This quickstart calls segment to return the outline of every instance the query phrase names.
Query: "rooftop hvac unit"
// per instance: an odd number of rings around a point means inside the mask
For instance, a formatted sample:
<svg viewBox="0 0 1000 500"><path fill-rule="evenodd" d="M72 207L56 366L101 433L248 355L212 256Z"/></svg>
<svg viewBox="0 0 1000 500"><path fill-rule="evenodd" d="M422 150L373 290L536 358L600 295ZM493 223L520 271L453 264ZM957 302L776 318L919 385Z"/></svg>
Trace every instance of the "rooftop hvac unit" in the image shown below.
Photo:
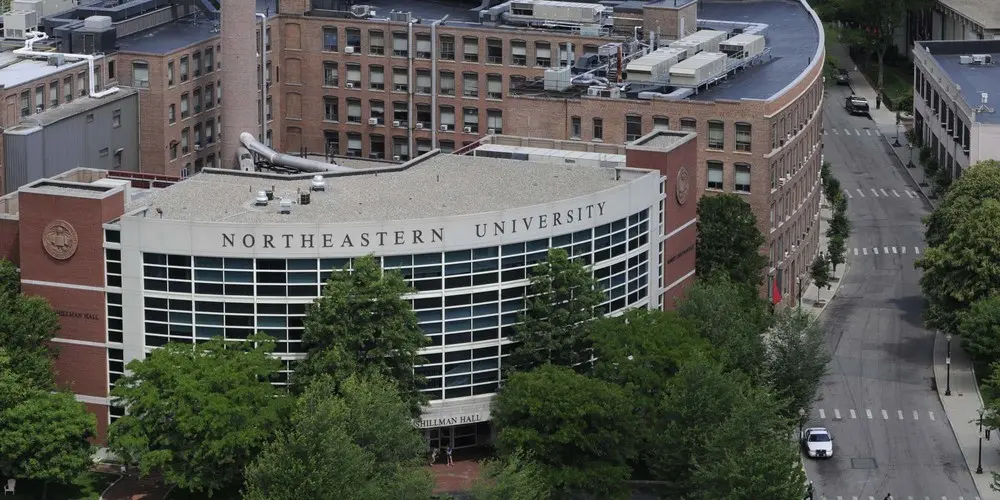
<svg viewBox="0 0 1000 500"><path fill-rule="evenodd" d="M683 48L687 50L687 55L690 56L700 52L718 52L720 43L726 40L728 33L723 31L709 30L702 30L670 43L667 47L678 48Z"/></svg>
<svg viewBox="0 0 1000 500"><path fill-rule="evenodd" d="M669 68L681 61L687 52L683 49L675 48L667 48L658 50L632 61L627 65L626 70L629 81L652 82L665 82L667 79Z"/></svg>
<svg viewBox="0 0 1000 500"><path fill-rule="evenodd" d="M365 17L374 16L375 12L371 6L367 5L351 5L351 13L356 17Z"/></svg>
<svg viewBox="0 0 1000 500"><path fill-rule="evenodd" d="M255 206L267 206L269 199L265 191L258 191L258 193L255 202Z"/></svg>
<svg viewBox="0 0 1000 500"><path fill-rule="evenodd" d="M292 207L292 200L282 198L279 203L279 213L284 214L290 214Z"/></svg>
<svg viewBox="0 0 1000 500"><path fill-rule="evenodd" d="M14 10L3 14L4 38L16 40L24 40L28 31L34 31L38 26L38 13L33 11Z"/></svg>
<svg viewBox="0 0 1000 500"><path fill-rule="evenodd" d="M320 175L315 175L312 179L310 185L310 191L325 191L326 185L324 178Z"/></svg>
<svg viewBox="0 0 1000 500"><path fill-rule="evenodd" d="M84 19L84 27L89 30L102 31L111 28L113 24L111 16L90 16Z"/></svg>
<svg viewBox="0 0 1000 500"><path fill-rule="evenodd" d="M555 69L547 69L544 74L544 90L564 91L568 89L572 86L571 80L572 76L572 67L568 66Z"/></svg>
<svg viewBox="0 0 1000 500"><path fill-rule="evenodd" d="M411 19L411 12L390 12L390 21L396 22L409 23Z"/></svg>
<svg viewBox="0 0 1000 500"><path fill-rule="evenodd" d="M739 34L721 43L719 47L719 51L728 55L730 58L739 59L754 57L763 53L765 46L765 37L758 35Z"/></svg>
<svg viewBox="0 0 1000 500"><path fill-rule="evenodd" d="M669 71L671 84L689 86L700 86L726 73L727 56L721 53L703 52L696 55L671 67Z"/></svg>
<svg viewBox="0 0 1000 500"><path fill-rule="evenodd" d="M617 55L619 47L621 47L622 43L608 43L601 45L598 49L598 55L604 57L613 57Z"/></svg>
<svg viewBox="0 0 1000 500"><path fill-rule="evenodd" d="M972 54L973 64L980 65L992 65L992 56L989 54Z"/></svg>

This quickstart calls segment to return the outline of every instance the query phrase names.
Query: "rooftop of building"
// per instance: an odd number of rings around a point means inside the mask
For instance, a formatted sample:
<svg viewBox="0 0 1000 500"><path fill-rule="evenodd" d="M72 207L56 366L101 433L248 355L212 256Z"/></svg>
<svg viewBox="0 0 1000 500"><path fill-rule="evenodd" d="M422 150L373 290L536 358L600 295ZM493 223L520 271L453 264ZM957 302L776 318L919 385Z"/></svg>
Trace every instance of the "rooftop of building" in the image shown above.
<svg viewBox="0 0 1000 500"><path fill-rule="evenodd" d="M68 61L58 66L50 65L46 60L39 58L28 58L19 56L8 50L0 53L0 88L14 88L36 80L44 79L52 75L65 71L70 68L77 67L85 70L89 64L85 61Z"/></svg>
<svg viewBox="0 0 1000 500"><path fill-rule="evenodd" d="M185 17L130 35L118 39L117 43L119 51L146 54L168 54L189 46L203 42L219 35L219 21L208 15L200 13ZM256 2L256 11L271 16L277 13L276 0L247 0Z"/></svg>
<svg viewBox="0 0 1000 500"><path fill-rule="evenodd" d="M88 112L104 105L125 99L138 93L137 89L119 88L118 92L101 98L94 98L87 96L76 98L69 102L65 102L58 106L46 110L40 113L36 113L22 119L20 124L7 128L5 132L10 133L25 129L33 129L39 126L46 126L77 115Z"/></svg>
<svg viewBox="0 0 1000 500"><path fill-rule="evenodd" d="M619 175L620 171L610 168L443 154L432 152L390 172L365 173L345 175L329 174L325 176L326 192L314 192L308 205L294 205L290 214L280 214L277 200L264 207L255 207L255 198L260 191L273 191L274 200L286 199L298 201L300 193L310 190L311 175L284 176L210 169L164 189L154 190L128 204L126 212L148 208L164 219L198 222L259 223L341 223L424 219L498 211L515 207L531 206L589 195L627 183L632 177Z"/></svg>
<svg viewBox="0 0 1000 500"><path fill-rule="evenodd" d="M1000 99L1000 46L1000 40L975 40L971 41L926 41L917 43L929 51L930 55L950 80L960 88L961 97L969 107L975 110L984 104L982 100L983 93L987 94L987 108L976 114L976 121L989 124L1000 124L1000 114L996 109ZM989 64L966 64L961 61L961 56L970 56L974 54L990 54L994 60Z"/></svg>
<svg viewBox="0 0 1000 500"><path fill-rule="evenodd" d="M939 3L957 12L972 21L983 26L984 29L991 30L996 30L1000 29L1000 3L995 0L938 0Z"/></svg>

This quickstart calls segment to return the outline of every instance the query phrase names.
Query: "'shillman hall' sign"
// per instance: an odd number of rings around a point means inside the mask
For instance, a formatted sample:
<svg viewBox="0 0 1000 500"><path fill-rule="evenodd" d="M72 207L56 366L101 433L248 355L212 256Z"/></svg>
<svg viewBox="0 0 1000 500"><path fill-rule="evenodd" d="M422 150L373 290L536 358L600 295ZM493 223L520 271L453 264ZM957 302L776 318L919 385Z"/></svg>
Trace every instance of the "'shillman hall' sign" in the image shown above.
<svg viewBox="0 0 1000 500"><path fill-rule="evenodd" d="M435 228L392 231L328 233L288 233L280 234L222 233L222 248L304 249L317 248L363 248L441 243L445 238L445 228ZM498 221L491 223L475 224L476 237L500 236L538 229L543 229L583 222L603 215L606 202L600 202L563 211Z"/></svg>

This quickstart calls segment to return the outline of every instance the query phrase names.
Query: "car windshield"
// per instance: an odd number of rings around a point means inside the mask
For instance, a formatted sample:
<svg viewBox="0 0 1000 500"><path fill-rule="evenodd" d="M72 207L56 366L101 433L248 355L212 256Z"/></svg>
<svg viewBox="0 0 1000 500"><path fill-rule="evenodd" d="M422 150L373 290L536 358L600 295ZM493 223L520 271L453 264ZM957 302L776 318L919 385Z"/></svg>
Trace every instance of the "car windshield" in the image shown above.
<svg viewBox="0 0 1000 500"><path fill-rule="evenodd" d="M830 435L823 433L818 433L816 434L810 434L809 439L810 442L827 442L831 441Z"/></svg>

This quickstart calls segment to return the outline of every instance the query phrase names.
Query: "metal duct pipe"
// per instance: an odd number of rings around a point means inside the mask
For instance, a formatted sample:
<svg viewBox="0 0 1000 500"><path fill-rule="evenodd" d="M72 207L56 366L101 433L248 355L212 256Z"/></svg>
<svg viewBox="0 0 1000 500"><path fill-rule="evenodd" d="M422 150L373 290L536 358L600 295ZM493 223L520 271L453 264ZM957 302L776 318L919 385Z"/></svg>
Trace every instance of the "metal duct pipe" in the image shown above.
<svg viewBox="0 0 1000 500"><path fill-rule="evenodd" d="M414 130L415 124L414 95L415 91L414 86L414 62L415 54L413 25L415 20L411 19L407 24L408 31L407 46L407 76L408 80L407 87L407 158L414 158Z"/></svg>
<svg viewBox="0 0 1000 500"><path fill-rule="evenodd" d="M100 92L96 92L95 56L87 54L59 53L55 52L42 52L33 50L33 44L49 38L45 32L29 31L25 33L26 34L25 47L11 51L16 55L28 57L41 57L60 56L68 60L85 60L88 62L89 78L89 96L92 98L102 98L120 91L118 87L113 87Z"/></svg>
<svg viewBox="0 0 1000 500"><path fill-rule="evenodd" d="M261 142L255 139L253 135L247 132L240 133L239 139L243 146L252 152L266 158L270 163L278 165L290 167L309 172L352 172L356 170L349 168L334 164L317 161L285 154L279 153L268 147Z"/></svg>

